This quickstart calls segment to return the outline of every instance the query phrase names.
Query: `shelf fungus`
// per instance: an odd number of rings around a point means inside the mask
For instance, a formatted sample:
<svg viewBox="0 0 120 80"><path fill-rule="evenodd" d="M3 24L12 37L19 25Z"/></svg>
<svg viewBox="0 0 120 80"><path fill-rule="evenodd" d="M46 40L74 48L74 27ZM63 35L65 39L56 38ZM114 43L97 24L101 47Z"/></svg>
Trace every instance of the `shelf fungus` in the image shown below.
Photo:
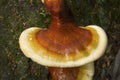
<svg viewBox="0 0 120 80"><path fill-rule="evenodd" d="M72 14L70 10L67 6L64 0L45 0L44 3L50 13L52 17L52 21L50 26L48 29L44 29L36 27L34 27L24 30L20 36L19 41L20 47L24 54L26 56L39 64L43 65L48 67L48 69L50 72L53 80L92 80L94 73L94 61L101 57L104 53L107 45L107 38L106 34L103 29L98 26L94 25L90 25L85 27L78 27L75 22Z"/></svg>

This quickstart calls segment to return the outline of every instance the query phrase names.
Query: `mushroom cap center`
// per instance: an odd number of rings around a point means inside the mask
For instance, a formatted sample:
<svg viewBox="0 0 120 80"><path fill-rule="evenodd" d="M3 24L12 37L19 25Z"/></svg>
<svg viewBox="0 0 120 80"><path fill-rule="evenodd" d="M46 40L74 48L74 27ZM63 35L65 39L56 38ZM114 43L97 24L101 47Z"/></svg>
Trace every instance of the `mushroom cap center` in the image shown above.
<svg viewBox="0 0 120 80"><path fill-rule="evenodd" d="M56 53L63 55L70 54L74 54L78 51L86 50L86 49L91 42L92 40L92 35L90 31L85 29L74 27L69 27L71 28L67 28L55 29L54 31L50 30L41 30L36 34L36 38L39 44L45 48L45 49L50 51ZM72 24L68 25L66 26L72 26L70 25Z"/></svg>

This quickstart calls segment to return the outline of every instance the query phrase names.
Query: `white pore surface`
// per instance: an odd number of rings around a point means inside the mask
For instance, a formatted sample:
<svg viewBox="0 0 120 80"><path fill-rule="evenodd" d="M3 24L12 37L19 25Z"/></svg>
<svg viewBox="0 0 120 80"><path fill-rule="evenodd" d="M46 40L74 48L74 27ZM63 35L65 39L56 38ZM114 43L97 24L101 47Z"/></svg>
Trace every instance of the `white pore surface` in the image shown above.
<svg viewBox="0 0 120 80"><path fill-rule="evenodd" d="M76 60L76 61L60 62L58 62L54 60L47 58L49 57L44 57L39 55L36 53L35 52L30 45L28 38L29 33L34 30L39 29L41 28L34 27L24 30L20 36L19 41L20 47L23 52L26 56L30 58L34 61L42 65L52 67L76 67L81 66L94 61L101 57L104 53L107 45L107 38L106 34L103 29L98 26L94 25L88 25L90 26L85 26L87 27L94 28L97 32L99 36L99 40L100 38L99 42L98 47L90 52L91 55L88 56L84 58ZM44 51L40 50L39 53L40 54L44 54Z"/></svg>

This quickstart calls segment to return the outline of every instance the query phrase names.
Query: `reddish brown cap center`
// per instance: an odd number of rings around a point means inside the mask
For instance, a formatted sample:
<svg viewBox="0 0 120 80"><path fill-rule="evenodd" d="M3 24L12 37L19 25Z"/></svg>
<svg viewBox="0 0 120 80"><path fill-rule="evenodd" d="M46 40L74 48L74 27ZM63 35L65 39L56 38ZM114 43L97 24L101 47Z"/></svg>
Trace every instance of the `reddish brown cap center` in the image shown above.
<svg viewBox="0 0 120 80"><path fill-rule="evenodd" d="M45 3L52 16L52 22L50 28L46 30L42 30L40 31L36 34L36 38L41 46L42 46L46 49L52 52L57 53L64 55L68 54L75 53L79 52L81 50L85 50L90 43L91 43L92 39L92 35L90 31L82 28L77 28L79 27L75 24L73 16L69 8L64 4L64 0L45 0Z"/></svg>

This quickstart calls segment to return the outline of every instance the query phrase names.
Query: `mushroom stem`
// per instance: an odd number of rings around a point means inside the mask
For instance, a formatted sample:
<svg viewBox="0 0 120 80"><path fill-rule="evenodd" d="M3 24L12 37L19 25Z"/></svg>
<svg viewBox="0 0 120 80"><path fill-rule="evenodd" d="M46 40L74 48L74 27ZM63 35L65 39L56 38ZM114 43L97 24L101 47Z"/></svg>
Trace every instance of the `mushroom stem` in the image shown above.
<svg viewBox="0 0 120 80"><path fill-rule="evenodd" d="M69 68L65 68L51 67L48 68L51 74L52 78L52 80L92 80L94 73L94 63L92 62L90 63L89 63L80 67Z"/></svg>
<svg viewBox="0 0 120 80"><path fill-rule="evenodd" d="M77 25L75 24L73 16L71 11L66 4L64 0L45 0L45 4L48 10L51 14L52 18L52 23L50 27L50 29L53 28L51 29L56 29L57 27L57 29L62 27L66 27L67 24L71 24L75 25L71 27L77 27ZM68 25L67 27L69 27Z"/></svg>
<svg viewBox="0 0 120 80"><path fill-rule="evenodd" d="M49 67L49 70L51 74L52 78L52 80L76 80L77 78L77 76L79 72L79 68L78 67L76 68L63 68L53 67Z"/></svg>

